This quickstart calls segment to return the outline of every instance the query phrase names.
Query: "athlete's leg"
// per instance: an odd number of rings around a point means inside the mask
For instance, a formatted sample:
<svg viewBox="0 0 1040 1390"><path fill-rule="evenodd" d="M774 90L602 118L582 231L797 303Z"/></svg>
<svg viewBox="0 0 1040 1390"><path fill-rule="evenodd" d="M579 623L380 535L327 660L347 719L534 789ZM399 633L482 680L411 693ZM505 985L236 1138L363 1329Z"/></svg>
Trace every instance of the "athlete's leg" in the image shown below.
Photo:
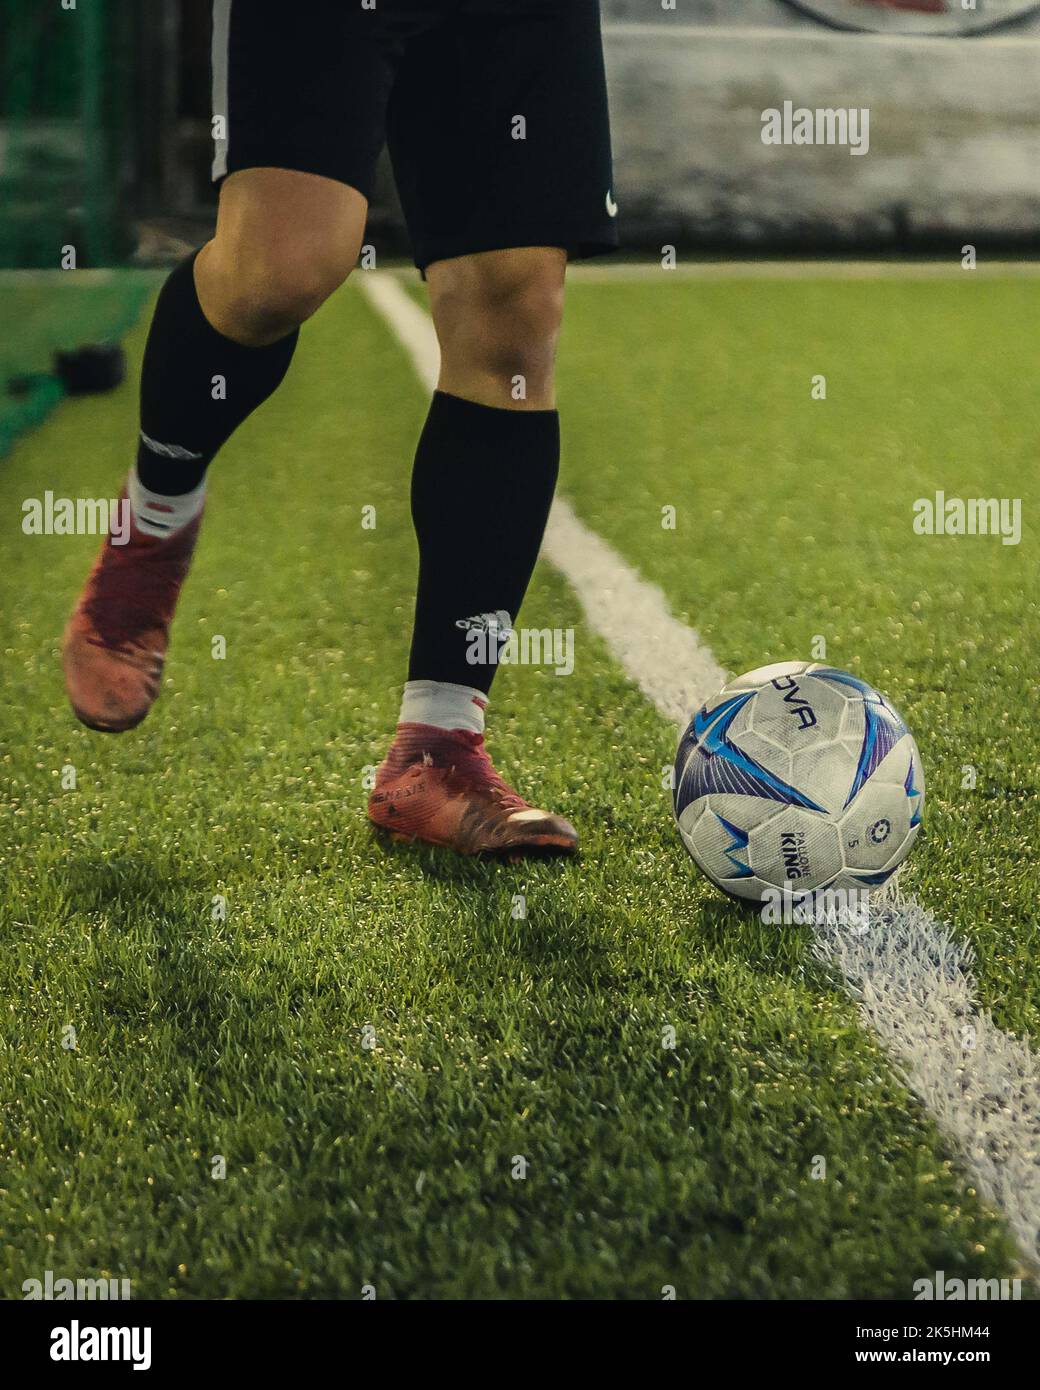
<svg viewBox="0 0 1040 1390"><path fill-rule="evenodd" d="M416 456L411 502L421 555L415 627L398 733L377 778L369 813L381 825L467 851L546 845L573 850L578 838L567 821L525 805L495 774L482 744L484 710L505 626L514 623L537 556L558 472L559 436L552 380L566 259L616 244L607 106L596 1L459 0L445 28L424 36L405 53L388 112L389 144L417 264L427 273L442 355L442 372Z"/></svg>
<svg viewBox="0 0 1040 1390"><path fill-rule="evenodd" d="M433 0L366 10L328 0L306 6L304 19L288 19L279 0L213 0L214 179L222 183L217 228L214 239L170 276L160 295L146 347L141 384L141 433L136 464L127 483L132 521L128 545L106 545L68 626L64 653L67 685L74 708L86 723L109 730L129 728L143 717L157 693L171 617L199 527L208 463L240 423L276 389L289 367L299 326L347 276L358 255L378 155L385 141L385 117L403 40L423 33L442 16Z"/></svg>
<svg viewBox="0 0 1040 1390"><path fill-rule="evenodd" d="M222 185L215 237L172 274L159 297L144 357L141 387L141 435L136 476L146 492L169 498L196 492L216 451L246 417L272 393L284 378L295 347L297 328L347 276L359 253L368 202L353 187L316 175L265 167L234 172Z"/></svg>
<svg viewBox="0 0 1040 1390"><path fill-rule="evenodd" d="M552 372L561 318L566 254L556 247L531 247L484 252L436 262L428 270L431 302L442 351L440 379L418 447L412 479L412 510L419 546L420 568L409 672L396 739L379 773L369 812L379 824L468 852L541 846L567 850L577 846L576 832L564 818L528 806L496 773L483 747L483 712L503 640L514 623L535 564L555 486L559 462L559 432Z"/></svg>
<svg viewBox="0 0 1040 1390"><path fill-rule="evenodd" d="M474 687L487 694L496 670L497 642L487 662L476 662L467 622L503 612L515 621L537 557L557 477L559 461L559 426L555 408L553 366L561 319L566 255L560 248L545 247L492 251L435 262L428 270L432 308L443 355L439 383L417 451L412 480L412 506L420 553L419 585L409 675L411 681L439 680Z"/></svg>
<svg viewBox="0 0 1040 1390"><path fill-rule="evenodd" d="M220 447L243 420L277 388L287 371L295 345L297 328L346 277L359 252L367 202L354 188L321 176L259 167L231 174L222 187L216 235L204 248L174 271L161 291L146 346L141 378L141 430L136 464L127 483L132 525L126 545L107 540L67 627L63 654L68 692L76 715L93 728L119 732L141 721L157 695L174 608L192 556L204 502L206 469Z"/></svg>

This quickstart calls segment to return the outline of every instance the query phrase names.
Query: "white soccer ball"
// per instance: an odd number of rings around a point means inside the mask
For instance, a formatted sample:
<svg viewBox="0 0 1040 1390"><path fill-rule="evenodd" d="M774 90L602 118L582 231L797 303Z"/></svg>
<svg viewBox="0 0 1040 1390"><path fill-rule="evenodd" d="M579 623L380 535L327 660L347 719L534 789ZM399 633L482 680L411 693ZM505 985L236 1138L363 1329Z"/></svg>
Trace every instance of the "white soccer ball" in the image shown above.
<svg viewBox="0 0 1040 1390"><path fill-rule="evenodd" d="M725 893L744 899L763 900L778 890L800 895L830 889L861 893L881 886L907 857L918 833L924 802L924 776L917 745L903 720L884 696L860 678L824 664L788 662L758 668L730 682L696 714L680 740L675 765L674 811L682 839L697 866Z"/></svg>

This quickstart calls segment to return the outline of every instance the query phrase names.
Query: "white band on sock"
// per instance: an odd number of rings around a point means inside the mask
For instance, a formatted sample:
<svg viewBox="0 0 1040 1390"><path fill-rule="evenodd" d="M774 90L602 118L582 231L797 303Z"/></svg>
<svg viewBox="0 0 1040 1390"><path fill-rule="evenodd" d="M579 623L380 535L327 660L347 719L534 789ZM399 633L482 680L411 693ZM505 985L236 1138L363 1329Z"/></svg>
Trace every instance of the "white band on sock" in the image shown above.
<svg viewBox="0 0 1040 1390"><path fill-rule="evenodd" d="M420 680L406 682L404 689L399 722L425 724L448 730L464 730L483 735L485 725L484 713L489 697L479 690L454 683Z"/></svg>
<svg viewBox="0 0 1040 1390"><path fill-rule="evenodd" d="M169 496L153 492L141 485L135 466L130 473L128 481L128 497L135 522L141 531L150 536L165 537L194 520L201 511L205 500L206 484L205 478L192 492L177 496Z"/></svg>

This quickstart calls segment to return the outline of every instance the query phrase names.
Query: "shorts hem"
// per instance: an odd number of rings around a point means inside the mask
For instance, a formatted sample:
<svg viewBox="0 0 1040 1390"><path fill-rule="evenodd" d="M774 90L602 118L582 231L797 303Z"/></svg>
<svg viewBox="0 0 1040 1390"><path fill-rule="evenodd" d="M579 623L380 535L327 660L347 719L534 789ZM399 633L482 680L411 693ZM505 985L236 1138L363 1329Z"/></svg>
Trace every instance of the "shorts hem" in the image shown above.
<svg viewBox="0 0 1040 1390"><path fill-rule="evenodd" d="M317 162L295 157L281 158L275 157L265 158L251 158L229 161L224 169L212 176L212 184L218 188L230 174L258 168L270 168L312 175L342 184L361 194L370 203L374 189L374 178L364 179L352 176L350 171L333 171Z"/></svg>
<svg viewBox="0 0 1040 1390"><path fill-rule="evenodd" d="M437 261L497 250L508 250L539 246L560 248L566 251L569 259L578 260L612 253L619 249L618 234L584 235L570 236L555 232L530 232L519 232L496 236L461 236L428 243L413 251L414 264L422 272Z"/></svg>

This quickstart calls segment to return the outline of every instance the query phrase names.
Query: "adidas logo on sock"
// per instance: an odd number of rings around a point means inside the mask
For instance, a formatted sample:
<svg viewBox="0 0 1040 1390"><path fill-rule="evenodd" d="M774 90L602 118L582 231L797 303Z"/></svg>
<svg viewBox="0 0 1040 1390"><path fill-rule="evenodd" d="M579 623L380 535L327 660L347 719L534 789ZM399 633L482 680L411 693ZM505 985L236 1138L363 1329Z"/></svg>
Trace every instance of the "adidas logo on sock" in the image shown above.
<svg viewBox="0 0 1040 1390"><path fill-rule="evenodd" d="M150 451L162 457L181 460L198 460L203 457L202 453L192 451L180 445L162 443L151 438L142 429L140 436L143 443Z"/></svg>
<svg viewBox="0 0 1040 1390"><path fill-rule="evenodd" d="M493 613L478 614L471 617L457 620L456 627L464 630L485 632L489 635L496 635L503 639L507 637L512 630L512 621L509 613L505 610L498 610Z"/></svg>

